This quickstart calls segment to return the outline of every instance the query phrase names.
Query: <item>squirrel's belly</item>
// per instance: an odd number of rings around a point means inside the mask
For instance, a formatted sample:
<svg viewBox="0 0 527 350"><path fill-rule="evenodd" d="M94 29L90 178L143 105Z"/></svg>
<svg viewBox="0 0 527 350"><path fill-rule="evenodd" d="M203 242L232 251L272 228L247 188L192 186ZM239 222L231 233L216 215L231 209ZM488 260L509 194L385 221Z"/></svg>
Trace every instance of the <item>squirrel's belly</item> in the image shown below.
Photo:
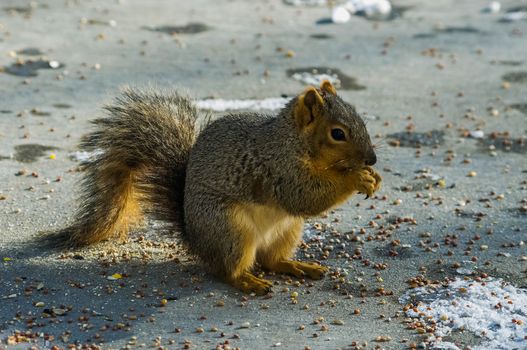
<svg viewBox="0 0 527 350"><path fill-rule="evenodd" d="M298 227L298 225L303 223L303 218L292 216L283 210L274 206L261 205L249 203L240 203L231 207L230 214L231 224L240 232L249 236L253 240L254 244L258 248L263 248L272 244L277 239L283 235Z"/></svg>

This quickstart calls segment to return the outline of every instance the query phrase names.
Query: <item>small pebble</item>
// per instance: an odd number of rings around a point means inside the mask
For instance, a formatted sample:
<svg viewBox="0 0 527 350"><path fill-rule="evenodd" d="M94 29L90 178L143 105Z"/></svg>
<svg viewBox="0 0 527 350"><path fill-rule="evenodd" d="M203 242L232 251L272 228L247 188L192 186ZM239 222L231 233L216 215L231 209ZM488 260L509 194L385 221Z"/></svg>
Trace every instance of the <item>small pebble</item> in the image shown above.
<svg viewBox="0 0 527 350"><path fill-rule="evenodd" d="M475 131L470 131L470 135L472 138L481 139L485 136L484 132L481 130L473 130Z"/></svg>

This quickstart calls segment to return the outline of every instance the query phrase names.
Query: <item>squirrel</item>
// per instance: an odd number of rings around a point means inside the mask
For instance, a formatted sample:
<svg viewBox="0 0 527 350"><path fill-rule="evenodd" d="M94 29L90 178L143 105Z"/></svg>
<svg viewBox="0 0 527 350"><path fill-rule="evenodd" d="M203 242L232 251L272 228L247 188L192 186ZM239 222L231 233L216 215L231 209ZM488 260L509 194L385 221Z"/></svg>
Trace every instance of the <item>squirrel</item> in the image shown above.
<svg viewBox="0 0 527 350"><path fill-rule="evenodd" d="M294 98L275 116L253 113L228 114L213 121L208 120L201 129L197 120L208 115L198 110L191 100L173 91L167 92L127 89L110 105L104 107L110 116L93 120L96 130L82 138L81 147L96 155L84 164L85 172L82 185L81 204L71 225L59 232L61 244L71 247L80 247L104 240L125 239L129 230L141 223L145 215L168 223L173 230L181 232L182 240L191 252L201 259L222 280L246 293L265 294L271 290L272 283L253 274L252 269L257 262L264 270L316 279L322 278L328 268L315 263L295 261L292 257L301 240L305 218L316 216L341 203L357 191L371 197L380 187L381 177L372 167L376 162L376 155L364 122L353 106L343 101L330 81L324 81L319 88L311 86Z"/></svg>

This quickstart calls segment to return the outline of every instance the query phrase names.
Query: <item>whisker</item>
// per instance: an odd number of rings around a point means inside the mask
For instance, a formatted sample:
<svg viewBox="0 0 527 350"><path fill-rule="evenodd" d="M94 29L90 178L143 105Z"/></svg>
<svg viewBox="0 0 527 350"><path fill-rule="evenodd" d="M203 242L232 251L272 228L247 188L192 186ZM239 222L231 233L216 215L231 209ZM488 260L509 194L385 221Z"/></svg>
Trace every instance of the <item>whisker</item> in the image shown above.
<svg viewBox="0 0 527 350"><path fill-rule="evenodd" d="M374 146L382 143L385 143L387 139L387 136L382 136L378 138L377 142L374 143Z"/></svg>
<svg viewBox="0 0 527 350"><path fill-rule="evenodd" d="M386 139L387 141L386 137L382 137L382 138L377 141L377 142L373 144L373 148L377 150L380 149L382 149L387 146Z"/></svg>
<svg viewBox="0 0 527 350"><path fill-rule="evenodd" d="M335 166L347 160L348 159L342 159L340 160L335 162L326 167L324 170L326 170Z"/></svg>
<svg viewBox="0 0 527 350"><path fill-rule="evenodd" d="M355 160L352 158L344 158L346 159L342 159L335 162L326 167L324 170L327 170L344 162L349 161L350 161L354 163L360 163L357 161L353 162ZM349 170L351 171L355 169L351 168Z"/></svg>

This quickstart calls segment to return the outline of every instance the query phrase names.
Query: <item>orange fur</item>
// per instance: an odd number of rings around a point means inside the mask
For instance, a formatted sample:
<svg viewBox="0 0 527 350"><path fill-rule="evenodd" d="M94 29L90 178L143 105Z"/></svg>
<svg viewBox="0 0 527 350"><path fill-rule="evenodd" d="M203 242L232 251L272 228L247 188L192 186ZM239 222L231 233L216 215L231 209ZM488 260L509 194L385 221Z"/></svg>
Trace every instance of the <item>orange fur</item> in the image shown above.
<svg viewBox="0 0 527 350"><path fill-rule="evenodd" d="M129 230L134 227L140 225L143 221L143 217L138 198L138 192L135 186L137 172L130 170L128 175L125 179L121 179L120 190L115 196L119 198L115 201L118 212L116 216L117 218L114 229L113 231L118 234L122 241L126 240ZM110 236L111 232L109 232Z"/></svg>
<svg viewBox="0 0 527 350"><path fill-rule="evenodd" d="M143 221L142 211L139 205L139 194L134 185L139 171L133 171L117 163L110 163L99 170L100 184L107 184L107 188L103 189L101 188L98 194L100 196L99 200L102 206L99 211L95 212L88 222L85 222L75 229L70 239L77 244L91 244L114 237L119 237L122 242L126 240L130 228L140 225Z"/></svg>
<svg viewBox="0 0 527 350"><path fill-rule="evenodd" d="M313 87L308 87L303 94L298 97L298 101L295 106L294 114L298 127L303 128L310 125L314 120L315 116L320 112L320 108L324 103L324 101L317 90Z"/></svg>
<svg viewBox="0 0 527 350"><path fill-rule="evenodd" d="M320 89L323 91L330 93L334 95L337 93L335 88L331 83L330 81L326 80L324 80L321 84Z"/></svg>
<svg viewBox="0 0 527 350"><path fill-rule="evenodd" d="M272 205L260 205L249 203L243 203L232 206L229 215L229 221L237 236L238 250L241 254L233 269L227 273L227 279L232 285L245 291L263 292L263 287L268 282L253 276L250 272L257 260L263 265L273 265L278 261L290 258L301 236L303 224L303 219L291 216L283 210Z"/></svg>
<svg viewBox="0 0 527 350"><path fill-rule="evenodd" d="M303 220L298 219L296 223L288 230L279 235L273 243L258 253L258 262L266 269L272 271L292 275L301 278L306 275L313 279L318 279L322 278L327 269L319 265L291 260L295 250L301 239L303 226Z"/></svg>
<svg viewBox="0 0 527 350"><path fill-rule="evenodd" d="M298 218L288 231L283 232L269 245L258 250L257 260L263 267L270 269L277 263L281 261L290 259L294 254L295 250L301 239L303 226L303 219Z"/></svg>

